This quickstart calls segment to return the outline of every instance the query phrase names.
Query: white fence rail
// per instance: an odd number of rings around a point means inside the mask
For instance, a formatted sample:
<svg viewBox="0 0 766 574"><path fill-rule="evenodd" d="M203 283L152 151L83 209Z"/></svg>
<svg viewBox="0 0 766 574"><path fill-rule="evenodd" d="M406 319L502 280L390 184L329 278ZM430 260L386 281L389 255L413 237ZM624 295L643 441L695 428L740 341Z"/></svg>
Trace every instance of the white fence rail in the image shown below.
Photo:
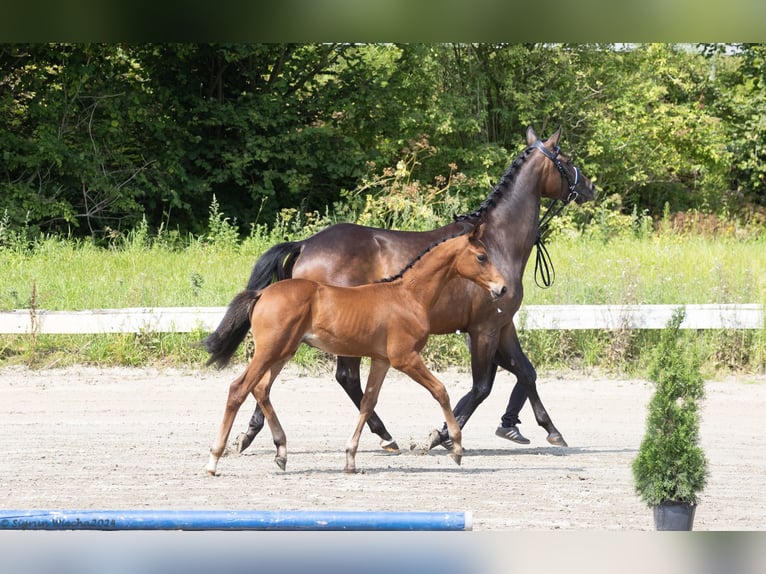
<svg viewBox="0 0 766 574"><path fill-rule="evenodd" d="M73 311L19 310L0 312L0 334L85 334L155 332L188 332L196 330L213 331L225 313L226 307L184 308L158 308L132 308ZM630 329L662 329L678 305L529 305L523 307L514 319L518 327L531 330ZM680 328L693 329L761 329L765 327L764 307L758 304L699 304L685 305L686 317Z"/></svg>

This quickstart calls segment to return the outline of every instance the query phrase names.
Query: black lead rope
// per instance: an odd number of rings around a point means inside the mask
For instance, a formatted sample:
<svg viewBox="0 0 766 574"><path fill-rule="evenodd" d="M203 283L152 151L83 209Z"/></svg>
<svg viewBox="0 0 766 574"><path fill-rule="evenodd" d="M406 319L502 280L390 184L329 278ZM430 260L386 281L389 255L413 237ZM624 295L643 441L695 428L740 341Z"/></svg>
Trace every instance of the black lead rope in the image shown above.
<svg viewBox="0 0 766 574"><path fill-rule="evenodd" d="M541 288L550 288L555 281L555 270L545 242L551 231L549 226L552 219L561 213L564 208L578 195L575 189L579 178L579 174L575 167L575 181L572 180L557 157L559 151L557 146L554 154L547 150L539 140L532 145L537 148L547 157L552 160L562 176L567 182L570 193L565 201L558 199L553 199L547 210L539 222L537 236L535 240L536 254L534 279L537 286Z"/></svg>
<svg viewBox="0 0 766 574"><path fill-rule="evenodd" d="M548 288L552 286L555 281L555 270L549 253L545 244L545 242L551 231L549 225L550 221L564 209L568 202L561 202L561 200L553 200L539 223L537 236L534 244L536 248L535 273L534 275L536 285L541 288ZM553 210L557 203L561 203L555 211Z"/></svg>

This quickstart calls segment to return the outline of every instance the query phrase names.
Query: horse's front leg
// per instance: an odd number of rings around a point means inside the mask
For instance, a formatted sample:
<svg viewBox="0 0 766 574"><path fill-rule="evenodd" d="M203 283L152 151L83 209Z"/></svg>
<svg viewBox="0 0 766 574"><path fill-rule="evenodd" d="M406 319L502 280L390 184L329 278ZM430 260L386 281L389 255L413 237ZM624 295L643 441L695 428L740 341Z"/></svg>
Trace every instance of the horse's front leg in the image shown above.
<svg viewBox="0 0 766 574"><path fill-rule="evenodd" d="M349 439L346 446L346 465L343 472L350 473L356 473L355 458L363 428L368 419L371 415L376 404L383 381L389 369L390 365L387 361L380 359L372 359L371 363L366 387L359 404L359 417L353 433Z"/></svg>
<svg viewBox="0 0 766 574"><path fill-rule="evenodd" d="M496 360L498 364L516 376L518 383L523 385L538 424L548 432L547 440L551 444L564 447L568 446L565 440L552 421L539 396L536 385L537 374L535 369L521 348L514 325L511 323L503 329L497 353ZM523 403L523 400L519 401L521 404L515 404L511 399L507 409L519 409Z"/></svg>
<svg viewBox="0 0 766 574"><path fill-rule="evenodd" d="M361 358L357 357L337 357L336 379L358 409L361 409L361 403L363 395L361 384L360 370ZM380 444L383 449L392 452L399 452L399 447L387 430L384 424L374 410L370 413L367 423L371 432L380 436Z"/></svg>
<svg viewBox="0 0 766 574"><path fill-rule="evenodd" d="M493 360L498 344L498 335L476 333L468 337L468 343L471 354L472 385L469 391L459 400L454 409L453 413L458 425L462 429L477 408L490 394L496 374L497 367ZM430 433L422 447L425 452L438 445L442 445L447 449L451 448L446 422L441 429L435 429Z"/></svg>

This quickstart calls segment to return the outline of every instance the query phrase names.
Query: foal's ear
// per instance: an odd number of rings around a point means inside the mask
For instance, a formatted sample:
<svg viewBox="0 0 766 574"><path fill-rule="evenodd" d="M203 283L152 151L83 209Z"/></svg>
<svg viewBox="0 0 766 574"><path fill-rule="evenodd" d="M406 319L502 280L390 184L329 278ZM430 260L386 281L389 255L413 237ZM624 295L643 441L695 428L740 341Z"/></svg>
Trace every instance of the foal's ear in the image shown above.
<svg viewBox="0 0 766 574"><path fill-rule="evenodd" d="M485 222L481 222L473 228L469 236L469 241L473 243L483 244L481 240L484 234L485 228Z"/></svg>

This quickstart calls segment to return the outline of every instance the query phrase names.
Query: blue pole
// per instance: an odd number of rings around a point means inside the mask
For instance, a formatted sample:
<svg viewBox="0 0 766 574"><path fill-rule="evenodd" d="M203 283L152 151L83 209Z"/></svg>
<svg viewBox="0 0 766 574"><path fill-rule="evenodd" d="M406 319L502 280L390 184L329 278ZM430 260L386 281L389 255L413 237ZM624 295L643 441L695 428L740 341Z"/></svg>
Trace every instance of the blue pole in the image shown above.
<svg viewBox="0 0 766 574"><path fill-rule="evenodd" d="M240 530L312 531L316 530L339 531L427 531L472 530L472 516L470 512L399 512L335 511L254 511L232 510L0 510L0 530Z"/></svg>

